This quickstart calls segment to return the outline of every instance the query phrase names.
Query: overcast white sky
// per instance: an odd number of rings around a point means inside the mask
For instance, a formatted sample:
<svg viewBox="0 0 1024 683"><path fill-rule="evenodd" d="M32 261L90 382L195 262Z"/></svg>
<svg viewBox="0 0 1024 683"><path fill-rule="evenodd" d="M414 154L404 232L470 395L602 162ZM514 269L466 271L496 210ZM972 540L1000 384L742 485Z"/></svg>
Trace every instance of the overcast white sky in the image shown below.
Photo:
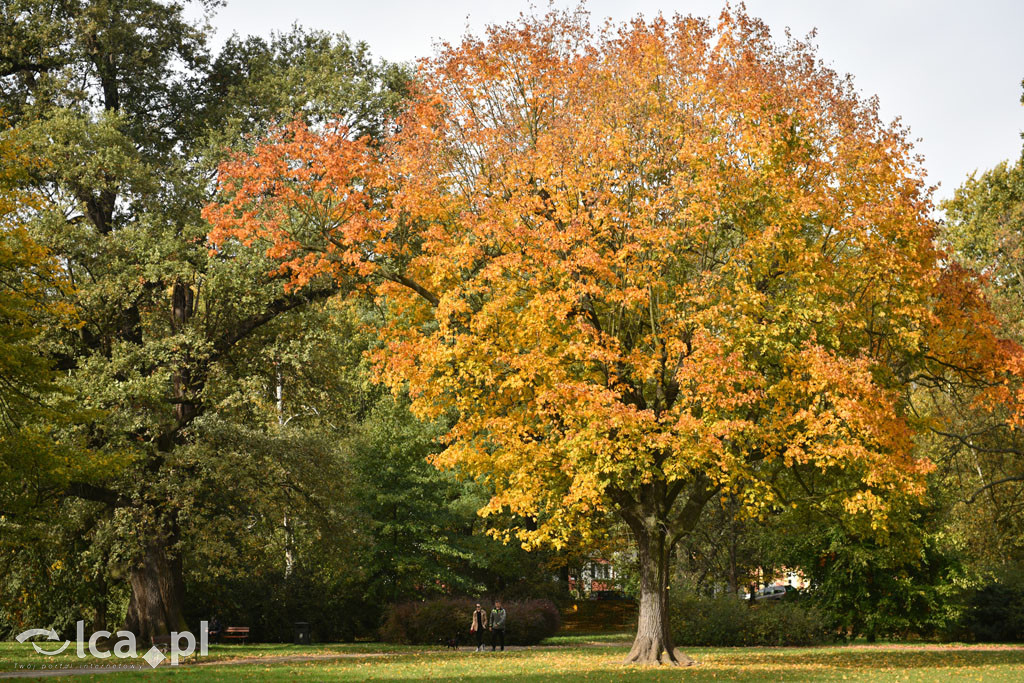
<svg viewBox="0 0 1024 683"><path fill-rule="evenodd" d="M1024 110L1020 103L1021 81L1024 77L1024 0L747 0L748 12L765 20L780 39L788 26L798 37L817 27L820 54L836 71L853 74L858 88L866 95L878 95L886 118L901 117L910 126L933 183L940 183L937 198L948 197L970 172L1020 155ZM504 22L531 8L528 0L357 0L232 0L213 18L217 45L232 33L267 35L274 30L286 30L294 23L348 35L368 43L375 54L391 61L412 60L432 53L434 40L456 42L468 28L476 34L487 23ZM717 16L723 3L715 0L592 0L586 5L595 19L627 19L641 13L651 17L659 12ZM577 4L558 0L558 7ZM543 12L547 3L537 3Z"/></svg>

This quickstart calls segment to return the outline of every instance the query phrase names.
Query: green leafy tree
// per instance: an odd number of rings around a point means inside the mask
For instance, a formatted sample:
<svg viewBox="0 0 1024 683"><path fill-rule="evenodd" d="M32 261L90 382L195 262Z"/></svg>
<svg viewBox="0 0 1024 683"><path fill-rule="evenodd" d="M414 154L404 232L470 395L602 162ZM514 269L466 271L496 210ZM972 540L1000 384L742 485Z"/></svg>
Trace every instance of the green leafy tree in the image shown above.
<svg viewBox="0 0 1024 683"><path fill-rule="evenodd" d="M547 552L528 552L518 545L508 546L488 533L488 525L475 512L486 503L489 493L485 485L450 472L438 471L428 460L439 451L438 438L445 432L440 424L421 423L410 412L407 400L382 396L351 439L351 463L357 476L354 484L359 512L368 520L367 594L371 602L380 605L418 599L430 595L478 595L482 593L500 597L552 597L558 593L555 565L558 559ZM502 520L491 520L490 528L500 527Z"/></svg>
<svg viewBox="0 0 1024 683"><path fill-rule="evenodd" d="M221 455L214 449L197 447L206 428L196 420L227 409L220 403L226 383L242 391L254 376L272 374L258 350L303 321L300 310L339 291L339 284L325 280L301 292L287 292L265 259L243 252L209 251L199 209L208 198L212 168L224 153L223 145L275 118L286 119L306 111L306 105L370 126L398 101L398 72L370 62L363 48L333 37L297 33L271 44L250 41L244 50L236 44L216 63L208 52L203 25L186 19L182 5L145 0L66 1L12 0L0 4L5 41L0 56L0 106L10 113L15 137L43 161L26 183L50 200L27 224L33 238L58 259L71 286L60 298L82 321L74 332L51 329L42 346L60 369L75 401L96 412L97 418L54 435L59 442L85 442L94 464L119 462L122 466L97 468L104 474L18 492L26 499L43 501L71 527L93 530L95 562L111 580L128 585L127 626L145 639L182 627L187 516L200 496L199 485L250 487L253 499L278 482L249 476L252 468L219 469L217 478L203 475ZM315 94L306 88L327 70L334 79ZM277 95L253 109L251 95L272 92ZM219 124L233 110L226 139ZM346 49L360 58L334 61ZM261 334L280 321L275 335ZM318 476L309 466L301 476ZM199 2L210 11L216 2Z"/></svg>
<svg viewBox="0 0 1024 683"><path fill-rule="evenodd" d="M938 455L945 490L950 492L950 531L963 540L976 568L983 573L1012 570L1024 564L1024 438L1019 430L1006 427L1006 410L991 411L979 406L978 393L969 391L930 400L934 410L953 417L946 429L936 431L933 448ZM1024 343L1024 160L1002 162L988 171L972 174L942 206L946 215L941 234L942 245L957 262L982 274L984 295L989 300L1003 336L1019 344Z"/></svg>

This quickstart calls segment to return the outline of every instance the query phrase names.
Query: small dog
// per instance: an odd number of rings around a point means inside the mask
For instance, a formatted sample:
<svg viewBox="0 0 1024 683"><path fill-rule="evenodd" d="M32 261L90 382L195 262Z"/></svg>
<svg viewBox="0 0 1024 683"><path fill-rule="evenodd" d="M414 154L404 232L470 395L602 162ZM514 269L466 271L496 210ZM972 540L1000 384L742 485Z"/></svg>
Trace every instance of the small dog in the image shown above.
<svg viewBox="0 0 1024 683"><path fill-rule="evenodd" d="M443 641L448 649L458 650L460 643L460 635L456 633L456 635Z"/></svg>

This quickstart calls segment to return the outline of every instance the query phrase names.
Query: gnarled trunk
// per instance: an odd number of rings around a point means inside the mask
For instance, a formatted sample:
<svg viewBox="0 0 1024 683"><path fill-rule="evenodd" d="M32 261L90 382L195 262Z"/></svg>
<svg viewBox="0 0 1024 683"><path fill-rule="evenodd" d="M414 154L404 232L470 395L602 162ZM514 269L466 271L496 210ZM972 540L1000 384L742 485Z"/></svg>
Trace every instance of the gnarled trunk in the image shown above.
<svg viewBox="0 0 1024 683"><path fill-rule="evenodd" d="M675 649L670 632L668 590L671 550L664 527L656 523L651 524L639 519L630 524L637 543L640 577L640 600L638 625L635 640L625 662L652 665L664 663L678 666L695 664L693 660Z"/></svg>
<svg viewBox="0 0 1024 683"><path fill-rule="evenodd" d="M183 631L187 629L183 614L184 584L180 558L170 557L167 552L168 539L157 536L147 542L142 558L130 571L129 579L131 594L126 621L126 629L134 633L139 642L152 642L155 636L169 635L171 631Z"/></svg>

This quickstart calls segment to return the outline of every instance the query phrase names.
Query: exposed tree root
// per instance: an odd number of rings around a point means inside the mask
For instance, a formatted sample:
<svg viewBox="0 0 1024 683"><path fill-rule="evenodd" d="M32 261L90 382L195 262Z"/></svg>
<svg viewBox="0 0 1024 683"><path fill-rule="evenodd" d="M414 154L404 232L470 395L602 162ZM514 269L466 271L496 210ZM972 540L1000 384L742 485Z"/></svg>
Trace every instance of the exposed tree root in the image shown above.
<svg viewBox="0 0 1024 683"><path fill-rule="evenodd" d="M624 662L626 664L635 664L647 666L667 665L672 666L692 666L698 663L680 650L673 648L666 648L659 638L638 636Z"/></svg>

